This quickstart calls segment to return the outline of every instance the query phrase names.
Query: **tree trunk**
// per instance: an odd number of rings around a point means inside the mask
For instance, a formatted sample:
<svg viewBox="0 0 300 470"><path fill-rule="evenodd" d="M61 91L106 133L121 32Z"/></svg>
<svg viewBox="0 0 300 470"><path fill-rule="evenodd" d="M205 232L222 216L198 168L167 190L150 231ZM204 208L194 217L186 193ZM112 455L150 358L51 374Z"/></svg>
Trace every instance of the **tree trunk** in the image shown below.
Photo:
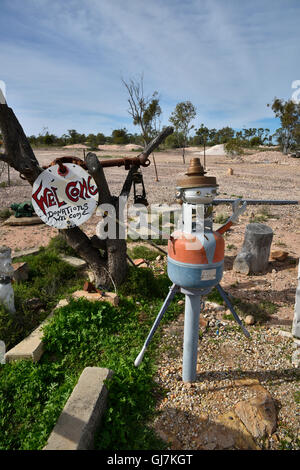
<svg viewBox="0 0 300 470"><path fill-rule="evenodd" d="M251 223L246 226L245 236L242 248L240 252L237 256L234 262L233 269L244 274L255 273L265 273L268 268L271 245L273 237L273 231L269 226L258 223Z"/></svg>

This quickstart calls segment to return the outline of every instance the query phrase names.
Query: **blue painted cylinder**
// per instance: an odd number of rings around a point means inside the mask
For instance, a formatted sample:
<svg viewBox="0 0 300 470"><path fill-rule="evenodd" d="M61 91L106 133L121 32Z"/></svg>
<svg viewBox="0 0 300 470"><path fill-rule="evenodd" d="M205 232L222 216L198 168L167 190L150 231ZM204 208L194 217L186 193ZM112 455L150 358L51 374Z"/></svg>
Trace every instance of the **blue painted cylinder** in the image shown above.
<svg viewBox="0 0 300 470"><path fill-rule="evenodd" d="M174 284L187 288L203 289L215 287L221 280L223 275L224 264L223 260L217 263L203 264L193 264L180 262L168 257L168 263L167 268L168 272L168 276Z"/></svg>

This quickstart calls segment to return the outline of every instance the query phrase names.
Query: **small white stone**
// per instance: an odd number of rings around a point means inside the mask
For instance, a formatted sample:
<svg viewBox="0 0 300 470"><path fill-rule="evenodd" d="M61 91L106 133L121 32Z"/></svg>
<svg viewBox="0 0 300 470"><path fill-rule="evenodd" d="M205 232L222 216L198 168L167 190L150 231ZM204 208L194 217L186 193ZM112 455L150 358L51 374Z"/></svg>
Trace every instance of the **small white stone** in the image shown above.
<svg viewBox="0 0 300 470"><path fill-rule="evenodd" d="M253 315L247 315L245 318L245 323L248 325L253 325L255 323L255 319Z"/></svg>

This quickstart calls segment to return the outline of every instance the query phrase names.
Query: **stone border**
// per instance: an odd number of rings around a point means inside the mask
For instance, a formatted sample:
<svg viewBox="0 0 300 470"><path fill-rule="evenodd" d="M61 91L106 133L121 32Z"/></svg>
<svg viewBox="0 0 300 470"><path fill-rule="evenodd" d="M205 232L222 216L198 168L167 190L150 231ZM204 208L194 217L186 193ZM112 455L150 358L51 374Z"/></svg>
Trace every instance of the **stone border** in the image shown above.
<svg viewBox="0 0 300 470"><path fill-rule="evenodd" d="M48 316L32 333L11 349L5 353L5 363L7 363L18 360L31 360L34 362L38 362L44 352L43 347L42 337L43 339L43 333L42 329L46 322L52 318L56 309L64 306L68 304L67 299L62 299L56 306L52 312Z"/></svg>
<svg viewBox="0 0 300 470"><path fill-rule="evenodd" d="M94 367L86 367L83 371L56 424L48 439L47 445L42 450L86 450L93 449L95 433L100 425L107 403L108 390L104 383L105 379L110 379L114 372L106 368Z"/></svg>

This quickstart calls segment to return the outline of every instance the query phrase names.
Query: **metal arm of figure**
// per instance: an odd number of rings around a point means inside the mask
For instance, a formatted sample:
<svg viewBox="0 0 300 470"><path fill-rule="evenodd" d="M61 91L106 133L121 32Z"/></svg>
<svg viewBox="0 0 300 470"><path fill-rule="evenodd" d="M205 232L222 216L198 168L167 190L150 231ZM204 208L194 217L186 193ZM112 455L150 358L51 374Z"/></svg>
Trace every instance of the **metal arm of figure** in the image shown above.
<svg viewBox="0 0 300 470"><path fill-rule="evenodd" d="M247 201L243 201L239 199L237 199L232 201L232 209L233 213L231 217L227 220L225 224L218 229L216 230L219 234L223 234L230 229L234 222L236 222L239 216L244 213L247 207Z"/></svg>

